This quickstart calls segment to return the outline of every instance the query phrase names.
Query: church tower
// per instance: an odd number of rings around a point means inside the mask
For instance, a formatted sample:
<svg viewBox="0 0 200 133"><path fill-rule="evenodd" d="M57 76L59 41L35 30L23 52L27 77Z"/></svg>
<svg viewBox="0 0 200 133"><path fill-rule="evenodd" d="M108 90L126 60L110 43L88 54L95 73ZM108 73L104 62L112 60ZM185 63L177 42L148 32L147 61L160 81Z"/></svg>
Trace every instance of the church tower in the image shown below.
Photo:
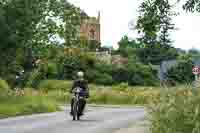
<svg viewBox="0 0 200 133"><path fill-rule="evenodd" d="M97 19L100 25L101 17L100 10L98 13L98 18Z"/></svg>
<svg viewBox="0 0 200 133"><path fill-rule="evenodd" d="M88 39L86 40L93 41L97 41L100 45L101 41L100 36L101 30L100 32L101 25L100 20L101 22L101 18L100 14L101 16L100 12L98 12L98 16L96 17L90 17L84 20L83 19L81 24L80 31L80 36L86 38Z"/></svg>

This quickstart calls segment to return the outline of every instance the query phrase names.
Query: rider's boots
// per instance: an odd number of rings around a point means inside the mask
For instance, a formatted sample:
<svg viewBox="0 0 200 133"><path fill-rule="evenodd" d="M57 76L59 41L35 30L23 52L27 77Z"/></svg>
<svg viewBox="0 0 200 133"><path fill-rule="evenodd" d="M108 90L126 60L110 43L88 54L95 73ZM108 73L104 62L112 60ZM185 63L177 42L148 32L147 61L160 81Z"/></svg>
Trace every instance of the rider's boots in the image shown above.
<svg viewBox="0 0 200 133"><path fill-rule="evenodd" d="M81 116L84 115L83 111L84 113L85 104L86 106L86 101L82 99L81 102L80 106L81 110L80 114Z"/></svg>
<svg viewBox="0 0 200 133"><path fill-rule="evenodd" d="M72 115L73 109L73 105L74 101L72 97L71 104L71 108L70 115Z"/></svg>

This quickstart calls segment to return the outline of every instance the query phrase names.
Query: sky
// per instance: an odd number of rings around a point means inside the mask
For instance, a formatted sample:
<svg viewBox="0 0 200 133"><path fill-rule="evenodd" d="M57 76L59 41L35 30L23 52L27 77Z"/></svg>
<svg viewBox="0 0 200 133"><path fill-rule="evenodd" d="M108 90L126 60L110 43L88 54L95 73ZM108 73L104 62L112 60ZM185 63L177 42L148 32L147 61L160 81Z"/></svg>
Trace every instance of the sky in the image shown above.
<svg viewBox="0 0 200 133"><path fill-rule="evenodd" d="M121 38L125 35L127 35L132 38L136 39L138 35L136 31L130 30L130 23L131 23L135 24L137 19L138 13L137 11L140 4L142 0L67 0L70 2L84 10L89 16L96 16L98 15L98 11L100 11L101 15L101 39L102 45L106 45L111 46L117 48L117 44ZM177 16L173 18L173 21L177 29L177 30L172 32L171 36L173 41L174 41L173 46L177 48L181 48L185 50L192 49L190 48L195 48L200 49L200 13L186 13L184 10L183 12L180 6L175 9L181 13Z"/></svg>

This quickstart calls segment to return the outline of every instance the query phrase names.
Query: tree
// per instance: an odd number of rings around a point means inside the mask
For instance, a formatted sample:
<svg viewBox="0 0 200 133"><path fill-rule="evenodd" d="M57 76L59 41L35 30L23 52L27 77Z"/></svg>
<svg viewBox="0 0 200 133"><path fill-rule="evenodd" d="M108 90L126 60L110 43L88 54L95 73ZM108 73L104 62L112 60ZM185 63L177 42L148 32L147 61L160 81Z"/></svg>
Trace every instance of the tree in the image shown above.
<svg viewBox="0 0 200 133"><path fill-rule="evenodd" d="M174 24L172 22L172 17L176 15L175 12L172 11L173 6L169 3L169 0L157 0L156 3L157 7L158 6L160 22L160 28L159 41L160 45L164 46L168 45L167 46L172 44L172 42L169 36L169 32L175 30Z"/></svg>
<svg viewBox="0 0 200 133"><path fill-rule="evenodd" d="M135 51L137 51L137 49L141 48L144 46L139 43L135 41L137 40L132 39L134 40L129 39L129 37L125 35L126 36L123 36L121 40L120 40L118 44L119 44L119 46L118 53L125 57L129 57L135 55Z"/></svg>
<svg viewBox="0 0 200 133"><path fill-rule="evenodd" d="M79 29L81 22L81 10L78 8L68 3L66 5L65 3L64 9L63 20L65 24L65 29L63 33L61 34L64 35L65 43L66 46L70 47L75 46L79 47L80 46ZM66 2L67 1L63 0L62 1L66 3Z"/></svg>
<svg viewBox="0 0 200 133"><path fill-rule="evenodd" d="M146 45L155 45L157 42L157 35L159 31L159 27L160 21L157 10L157 6L155 4L155 0L146 0L140 5L139 9L139 13L140 13L138 18L136 28L141 36L139 39L140 42L145 44Z"/></svg>
<svg viewBox="0 0 200 133"><path fill-rule="evenodd" d="M193 49L189 49L188 53L192 55L200 55L200 51L198 49L192 48Z"/></svg>
<svg viewBox="0 0 200 133"><path fill-rule="evenodd" d="M122 49L126 49L127 48L129 44L129 40L128 36L126 36L122 37L123 38L119 41L118 45L119 43L119 49L121 50Z"/></svg>
<svg viewBox="0 0 200 133"><path fill-rule="evenodd" d="M178 83L192 83L190 82L194 81L194 76L191 71L194 64L193 63L192 59L188 56L184 56L179 59L178 60L177 64L171 68L167 71L166 75L169 81L174 81Z"/></svg>
<svg viewBox="0 0 200 133"><path fill-rule="evenodd" d="M78 29L79 24L80 26L80 9L76 7L68 2L64 0L4 0L0 0L0 29L1 27L0 35L0 39L1 43L0 48L0 55L1 59L5 59L0 62L0 76L6 79L11 79L10 81L14 80L16 74L23 69L27 69L26 63L29 62L28 64L32 64L32 58L30 61L30 57L38 54L45 55L46 49L49 45L55 45L59 43L56 40L56 35L60 38L65 38L65 45L69 46L79 44L76 43L79 39L77 35Z"/></svg>
<svg viewBox="0 0 200 133"><path fill-rule="evenodd" d="M156 64L160 64L161 61L175 58L177 56L177 52L176 49L171 46L172 41L169 37L169 32L170 30L174 30L174 26L172 23L172 16L175 15L170 4L168 0L146 0L141 4L139 12L140 14L138 18L136 28L140 34L141 36L139 39L140 43L145 45L145 48L140 49L138 52L139 57L140 57L142 62L146 64L151 63Z"/></svg>
<svg viewBox="0 0 200 133"><path fill-rule="evenodd" d="M183 9L190 12L196 12L194 11L200 12L200 0L187 0L185 4L183 5ZM177 0L180 1L182 0Z"/></svg>

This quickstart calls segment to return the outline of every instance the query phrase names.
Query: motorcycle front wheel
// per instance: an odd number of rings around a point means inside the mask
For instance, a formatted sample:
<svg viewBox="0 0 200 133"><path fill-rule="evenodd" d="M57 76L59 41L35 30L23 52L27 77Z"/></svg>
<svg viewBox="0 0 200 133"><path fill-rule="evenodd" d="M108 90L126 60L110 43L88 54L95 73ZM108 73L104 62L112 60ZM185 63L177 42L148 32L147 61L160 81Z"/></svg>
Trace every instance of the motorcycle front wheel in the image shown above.
<svg viewBox="0 0 200 133"><path fill-rule="evenodd" d="M80 120L79 109L79 102L75 100L73 107L73 120Z"/></svg>

